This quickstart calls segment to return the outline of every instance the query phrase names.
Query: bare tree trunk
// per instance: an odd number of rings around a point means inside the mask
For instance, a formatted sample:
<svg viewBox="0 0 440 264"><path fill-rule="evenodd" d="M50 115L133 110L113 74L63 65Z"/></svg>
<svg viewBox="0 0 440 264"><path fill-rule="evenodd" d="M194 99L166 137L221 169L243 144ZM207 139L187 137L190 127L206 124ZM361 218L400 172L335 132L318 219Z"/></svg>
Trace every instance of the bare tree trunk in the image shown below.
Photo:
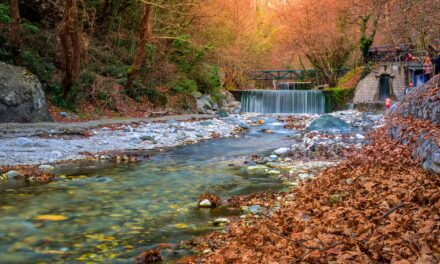
<svg viewBox="0 0 440 264"><path fill-rule="evenodd" d="M140 31L139 38L139 46L136 52L135 56L134 61L130 69L127 77L127 81L126 88L130 91L132 87L134 79L138 73L141 67L144 56L145 49L147 42L151 39L152 35L152 8L150 4L144 4L144 10L142 18Z"/></svg>
<svg viewBox="0 0 440 264"><path fill-rule="evenodd" d="M19 4L18 0L10 0L10 4L12 21L9 28L10 39L12 50L12 57L15 64L18 64L20 59L19 59L21 47L21 24L20 26L21 21L19 9Z"/></svg>
<svg viewBox="0 0 440 264"><path fill-rule="evenodd" d="M65 6L64 16L61 23L60 36L62 46L64 63L63 66L64 70L63 85L63 98L67 99L72 87L76 80L79 74L80 69L81 47L80 34L78 30L78 9L76 0L67 0Z"/></svg>

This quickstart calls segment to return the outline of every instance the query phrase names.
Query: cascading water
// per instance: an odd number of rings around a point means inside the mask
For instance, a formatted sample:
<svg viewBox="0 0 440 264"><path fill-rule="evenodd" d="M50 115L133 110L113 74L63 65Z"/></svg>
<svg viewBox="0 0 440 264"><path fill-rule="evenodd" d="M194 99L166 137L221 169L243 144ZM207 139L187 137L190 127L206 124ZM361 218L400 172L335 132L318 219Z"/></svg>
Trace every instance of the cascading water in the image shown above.
<svg viewBox="0 0 440 264"><path fill-rule="evenodd" d="M325 99L322 91L310 90L252 90L248 91L243 91L241 98L241 112L270 113L307 113L320 114L325 112Z"/></svg>

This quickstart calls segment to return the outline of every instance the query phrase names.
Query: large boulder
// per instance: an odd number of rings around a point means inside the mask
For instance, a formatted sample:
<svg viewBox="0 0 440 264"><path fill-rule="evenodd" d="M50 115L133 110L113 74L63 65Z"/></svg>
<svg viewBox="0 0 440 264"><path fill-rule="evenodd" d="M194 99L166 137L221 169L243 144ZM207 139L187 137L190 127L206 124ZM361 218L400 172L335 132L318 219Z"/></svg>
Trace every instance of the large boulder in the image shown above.
<svg viewBox="0 0 440 264"><path fill-rule="evenodd" d="M24 68L15 66L0 62L0 123L9 123L13 122L22 123L52 121L48 111L44 93L40 82L37 77Z"/></svg>
<svg viewBox="0 0 440 264"><path fill-rule="evenodd" d="M215 112L212 112L218 109L218 105L213 101L210 95L202 95L197 101L197 109L199 113L204 114L211 114Z"/></svg>
<svg viewBox="0 0 440 264"><path fill-rule="evenodd" d="M318 118L311 122L311 124L305 129L308 131L326 131L335 130L346 131L350 129L349 125L343 120L339 118L329 115L322 115L322 116Z"/></svg>

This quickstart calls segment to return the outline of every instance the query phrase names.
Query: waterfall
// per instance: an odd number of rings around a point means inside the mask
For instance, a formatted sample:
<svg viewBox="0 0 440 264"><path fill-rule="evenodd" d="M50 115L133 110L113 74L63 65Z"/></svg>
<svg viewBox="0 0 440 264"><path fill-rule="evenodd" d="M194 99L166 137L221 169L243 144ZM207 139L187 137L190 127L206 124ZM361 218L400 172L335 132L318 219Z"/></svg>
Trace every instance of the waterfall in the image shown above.
<svg viewBox="0 0 440 264"><path fill-rule="evenodd" d="M279 90L307 90L312 88L312 86L310 82L277 82L276 85L276 89Z"/></svg>
<svg viewBox="0 0 440 264"><path fill-rule="evenodd" d="M320 114L325 112L325 101L323 92L314 90L251 90L249 91L243 91L241 98L241 106L242 104L241 112L272 113L309 113Z"/></svg>

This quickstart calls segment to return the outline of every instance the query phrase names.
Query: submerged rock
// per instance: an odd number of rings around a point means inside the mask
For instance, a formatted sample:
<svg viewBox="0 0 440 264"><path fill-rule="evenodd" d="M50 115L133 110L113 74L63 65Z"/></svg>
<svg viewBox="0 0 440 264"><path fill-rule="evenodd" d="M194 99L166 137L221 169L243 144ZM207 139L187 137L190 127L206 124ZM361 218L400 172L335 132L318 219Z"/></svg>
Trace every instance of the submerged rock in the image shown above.
<svg viewBox="0 0 440 264"><path fill-rule="evenodd" d="M21 175L16 171L8 171L6 174L6 175L8 178L8 179L12 180L10 179L15 179L17 177Z"/></svg>
<svg viewBox="0 0 440 264"><path fill-rule="evenodd" d="M335 130L346 131L350 130L348 123L341 119L333 116L331 115L324 115L320 117L311 122L311 124L305 129L308 131L328 131Z"/></svg>

